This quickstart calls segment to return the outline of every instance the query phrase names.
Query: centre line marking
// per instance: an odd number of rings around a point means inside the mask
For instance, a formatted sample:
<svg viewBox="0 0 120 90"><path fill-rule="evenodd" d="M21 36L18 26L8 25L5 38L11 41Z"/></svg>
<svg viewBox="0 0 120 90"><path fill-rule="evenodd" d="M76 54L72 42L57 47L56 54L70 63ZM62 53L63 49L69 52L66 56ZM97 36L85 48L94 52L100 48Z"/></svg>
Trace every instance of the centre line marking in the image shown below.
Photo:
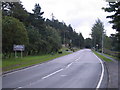
<svg viewBox="0 0 120 90"><path fill-rule="evenodd" d="M66 66L66 68L69 68L74 62L71 63Z"/></svg>
<svg viewBox="0 0 120 90"><path fill-rule="evenodd" d="M63 70L64 69L59 69L61 70L58 70L42 78L43 79L47 78Z"/></svg>

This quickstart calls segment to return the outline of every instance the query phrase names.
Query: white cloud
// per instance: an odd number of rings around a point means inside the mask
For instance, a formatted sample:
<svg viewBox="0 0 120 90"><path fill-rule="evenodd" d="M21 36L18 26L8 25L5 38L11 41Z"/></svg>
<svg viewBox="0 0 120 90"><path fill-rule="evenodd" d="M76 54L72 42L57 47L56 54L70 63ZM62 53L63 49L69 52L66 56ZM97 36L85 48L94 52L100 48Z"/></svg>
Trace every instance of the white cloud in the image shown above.
<svg viewBox="0 0 120 90"><path fill-rule="evenodd" d="M43 12L44 10L44 17L47 18L51 19L51 14L53 13L56 18L61 21L64 21L67 25L70 24L71 24L76 31L77 33L81 32L85 38L90 37L89 34L90 34L92 25L93 25L98 18L101 19L101 20L104 24L105 25L105 29L107 29L107 35L110 35L110 33L115 33L115 31L113 31L110 24L108 24L108 20L106 18L107 15L111 15L110 14L105 12L100 8L108 6L107 5L107 3L103 0L33 0L35 1L31 0L21 0L25 6L26 10L27 9L30 13L34 7L35 3L39 3L42 9Z"/></svg>

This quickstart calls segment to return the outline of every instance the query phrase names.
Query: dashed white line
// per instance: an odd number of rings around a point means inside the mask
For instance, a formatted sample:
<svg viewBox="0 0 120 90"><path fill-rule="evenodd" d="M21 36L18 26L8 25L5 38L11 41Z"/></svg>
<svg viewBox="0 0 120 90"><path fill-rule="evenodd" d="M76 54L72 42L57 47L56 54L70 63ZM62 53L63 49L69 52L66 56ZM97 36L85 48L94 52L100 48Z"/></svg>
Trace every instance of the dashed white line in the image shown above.
<svg viewBox="0 0 120 90"><path fill-rule="evenodd" d="M79 58L75 60L76 61L80 60L79 59Z"/></svg>
<svg viewBox="0 0 120 90"><path fill-rule="evenodd" d="M65 67L68 68L73 64L73 62L69 64Z"/></svg>
<svg viewBox="0 0 120 90"><path fill-rule="evenodd" d="M62 77L68 76L66 75L59 75Z"/></svg>
<svg viewBox="0 0 120 90"><path fill-rule="evenodd" d="M64 69L59 69L61 70L58 70L42 78L43 79L47 78L63 70Z"/></svg>
<svg viewBox="0 0 120 90"><path fill-rule="evenodd" d="M23 87L18 87L19 89Z"/></svg>
<svg viewBox="0 0 120 90"><path fill-rule="evenodd" d="M78 61L81 57L79 57L79 58L74 61Z"/></svg>
<svg viewBox="0 0 120 90"><path fill-rule="evenodd" d="M99 82L98 83L96 88L98 89L98 87L99 89L102 82L104 74L104 66L102 60L100 59L93 53L98 59L100 62L102 66L102 70Z"/></svg>
<svg viewBox="0 0 120 90"><path fill-rule="evenodd" d="M15 89L12 90L17 90L22 88L23 87L19 87Z"/></svg>

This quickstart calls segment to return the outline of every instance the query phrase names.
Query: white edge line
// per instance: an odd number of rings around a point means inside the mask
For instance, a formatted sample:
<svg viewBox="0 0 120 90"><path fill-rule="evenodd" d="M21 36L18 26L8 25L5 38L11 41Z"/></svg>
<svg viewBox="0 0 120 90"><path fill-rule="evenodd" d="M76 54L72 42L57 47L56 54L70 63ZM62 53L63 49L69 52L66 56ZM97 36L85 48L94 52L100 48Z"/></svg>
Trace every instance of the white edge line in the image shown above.
<svg viewBox="0 0 120 90"><path fill-rule="evenodd" d="M64 69L59 69L61 70L58 70L42 78L43 79L47 78L63 70Z"/></svg>
<svg viewBox="0 0 120 90"><path fill-rule="evenodd" d="M8 75L13 74L19 72L24 71L28 69L34 68L40 65L34 65L36 66L32 66L25 68L15 71L9 72L5 74L2 75L3 77Z"/></svg>
<svg viewBox="0 0 120 90"><path fill-rule="evenodd" d="M104 66L102 60L100 59L93 53L98 59L100 62L102 66L102 71L100 79L96 88L100 88L101 83L103 79L104 73Z"/></svg>

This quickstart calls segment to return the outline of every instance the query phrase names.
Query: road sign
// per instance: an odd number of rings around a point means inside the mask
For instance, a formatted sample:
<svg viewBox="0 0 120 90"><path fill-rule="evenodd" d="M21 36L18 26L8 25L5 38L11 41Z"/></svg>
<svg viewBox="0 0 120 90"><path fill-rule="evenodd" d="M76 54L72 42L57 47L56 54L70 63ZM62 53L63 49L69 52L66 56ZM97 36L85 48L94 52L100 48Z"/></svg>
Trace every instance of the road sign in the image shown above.
<svg viewBox="0 0 120 90"><path fill-rule="evenodd" d="M23 45L14 45L13 48L14 51L24 51L25 50L25 46Z"/></svg>
<svg viewBox="0 0 120 90"><path fill-rule="evenodd" d="M23 56L22 52L25 50L25 46L23 45L15 45L14 44L13 49L15 52L15 58L17 58L17 51L21 51L21 59Z"/></svg>

